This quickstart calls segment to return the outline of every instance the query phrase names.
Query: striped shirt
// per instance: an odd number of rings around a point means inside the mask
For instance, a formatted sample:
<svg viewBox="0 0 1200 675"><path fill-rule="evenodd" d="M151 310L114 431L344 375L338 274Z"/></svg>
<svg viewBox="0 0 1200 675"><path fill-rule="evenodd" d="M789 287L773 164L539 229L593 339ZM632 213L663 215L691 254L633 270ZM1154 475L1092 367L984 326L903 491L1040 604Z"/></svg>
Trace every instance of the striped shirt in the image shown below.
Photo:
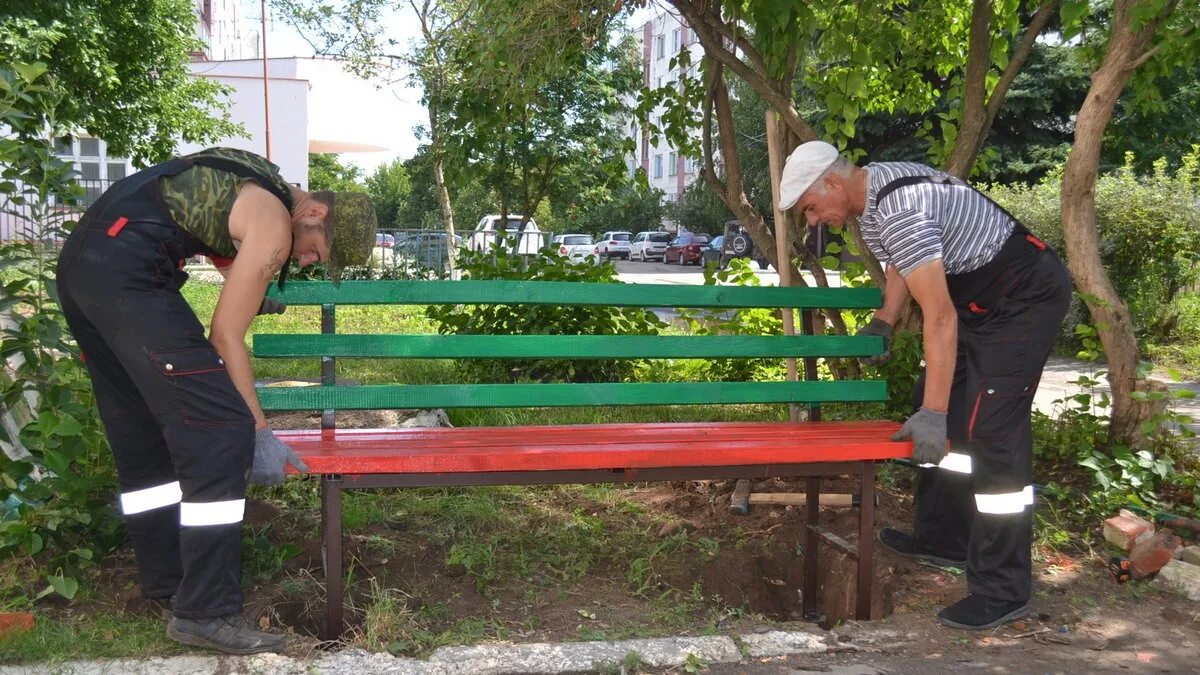
<svg viewBox="0 0 1200 675"><path fill-rule="evenodd" d="M903 162L886 162L867 164L868 182L864 212L859 218L859 227L866 245L880 262L895 265L902 276L906 276L922 265L936 259L942 259L947 274L960 274L978 269L995 257L1014 228L1015 222L998 207L957 179L953 179L955 185L920 183L899 188L887 195L881 207L876 202L877 193L892 181L905 176L931 176L943 178L947 175L923 164Z"/></svg>

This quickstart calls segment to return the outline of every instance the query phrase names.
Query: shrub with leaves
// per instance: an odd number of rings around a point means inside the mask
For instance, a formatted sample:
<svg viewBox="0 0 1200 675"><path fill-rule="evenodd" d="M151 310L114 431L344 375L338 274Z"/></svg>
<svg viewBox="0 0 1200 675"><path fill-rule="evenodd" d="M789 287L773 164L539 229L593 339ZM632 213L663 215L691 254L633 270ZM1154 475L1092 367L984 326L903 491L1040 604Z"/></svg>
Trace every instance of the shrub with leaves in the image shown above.
<svg viewBox="0 0 1200 675"><path fill-rule="evenodd" d="M604 306L516 305L435 305L427 308L427 316L438 324L439 333L446 334L577 335L654 335L667 325L648 309ZM586 262L573 264L550 247L544 248L535 256L522 256L497 246L486 251L463 251L458 261L464 279L480 280L559 281L599 283L617 283L615 266L608 262L597 265ZM628 380L634 371L636 360L628 359L565 360L561 359L484 359L460 361L468 379L483 382L540 381L545 382L611 382ZM536 283L531 283L529 292L536 295Z"/></svg>
<svg viewBox="0 0 1200 675"><path fill-rule="evenodd" d="M1133 172L1133 157L1128 157L1125 167L1099 178L1096 188L1096 209L1102 261L1117 292L1128 304L1138 337L1161 342L1170 337L1180 322L1180 305L1174 300L1200 279L1200 162L1200 146L1184 158L1181 167L1172 174L1160 159L1151 175L1141 177ZM1061 176L1053 175L1035 186L1001 186L988 189L989 194L1065 257L1066 253L1061 224ZM1077 297L1064 324L1063 343L1077 345L1070 337L1076 325L1091 323L1084 306Z"/></svg>
<svg viewBox="0 0 1200 675"><path fill-rule="evenodd" d="M23 226L23 239L0 245L0 277L5 287L0 302L0 365L7 376L0 378L0 413L34 399L36 418L10 434L0 425L0 440L9 452L0 456L0 557L27 557L49 584L31 592L34 599L56 592L71 599L76 593L81 572L120 543L124 534L113 506L115 473L85 368L66 332L61 311L53 299L56 245L70 225L70 211L58 205L71 203L77 193L72 167L51 154L48 144L18 140L37 130L59 131L45 111L53 109L54 88L46 85L44 65L16 65L0 69L0 125L13 129L14 135L0 139L0 211ZM8 606L31 601L28 594L3 599Z"/></svg>

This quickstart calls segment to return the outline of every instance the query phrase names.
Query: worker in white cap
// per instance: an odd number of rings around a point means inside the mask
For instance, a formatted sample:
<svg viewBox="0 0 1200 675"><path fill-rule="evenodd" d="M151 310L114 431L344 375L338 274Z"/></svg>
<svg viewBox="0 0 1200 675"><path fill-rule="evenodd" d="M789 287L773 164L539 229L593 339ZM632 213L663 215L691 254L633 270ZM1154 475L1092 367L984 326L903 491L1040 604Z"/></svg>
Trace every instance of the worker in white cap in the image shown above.
<svg viewBox="0 0 1200 675"><path fill-rule="evenodd" d="M858 335L878 335L888 346L898 315L911 296L922 308L925 369L913 392L916 410L893 439L913 441L913 458L919 465L913 534L885 527L878 540L893 552L933 564L967 568L968 596L938 613L940 622L956 628L982 631L1027 615L1031 596L1032 476L1031 407L1036 388L1071 297L1071 279L1057 254L1002 207L962 181L920 163L882 162L859 167L842 158L832 144L816 141L801 144L788 158L780 183L779 206L810 226L846 224L856 218L866 246L888 270L883 305Z"/></svg>

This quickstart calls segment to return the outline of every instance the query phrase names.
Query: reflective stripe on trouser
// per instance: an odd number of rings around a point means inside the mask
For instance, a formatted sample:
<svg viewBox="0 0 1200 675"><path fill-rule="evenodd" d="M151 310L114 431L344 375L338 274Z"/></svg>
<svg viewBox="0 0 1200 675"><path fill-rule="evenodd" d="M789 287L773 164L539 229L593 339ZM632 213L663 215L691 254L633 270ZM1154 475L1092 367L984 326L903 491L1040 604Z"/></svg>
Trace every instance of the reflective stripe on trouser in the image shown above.
<svg viewBox="0 0 1200 675"><path fill-rule="evenodd" d="M938 468L920 468L916 492L915 540L918 548L953 559L967 559L968 592L1004 600L1025 601L1031 596L1032 481L1032 443L1031 408L1037 384L1070 299L1070 282L1064 267L1052 250L1010 260L976 302L976 312L959 303L958 351L947 422L948 438L957 453L970 455L970 473L955 472L947 461Z"/></svg>
<svg viewBox="0 0 1200 675"><path fill-rule="evenodd" d="M143 594L149 597L175 596L175 614L185 618L204 618L238 612L242 607L241 574L241 517L246 475L253 455L254 421L200 324L178 290L185 277L176 264L186 252L186 235L166 216L156 195L129 188L130 183L119 183L90 208L66 242L59 258L57 281L61 305L72 333L84 353L101 415L117 465L123 513L137 560ZM106 233L111 220L121 216L129 221L115 237ZM197 526L182 526L183 517L196 521ZM155 179L143 184L153 189Z"/></svg>

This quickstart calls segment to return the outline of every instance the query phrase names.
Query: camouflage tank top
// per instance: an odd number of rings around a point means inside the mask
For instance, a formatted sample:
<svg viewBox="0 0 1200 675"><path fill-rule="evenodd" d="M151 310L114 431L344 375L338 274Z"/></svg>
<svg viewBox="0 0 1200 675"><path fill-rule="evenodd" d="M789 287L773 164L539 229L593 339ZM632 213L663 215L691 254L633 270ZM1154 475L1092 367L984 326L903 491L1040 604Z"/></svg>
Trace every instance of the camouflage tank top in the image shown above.
<svg viewBox="0 0 1200 675"><path fill-rule="evenodd" d="M159 179L159 187L164 202L178 225L203 243L219 256L232 259L237 252L229 231L229 217L240 188L251 179L206 166L196 165L174 176L165 176ZM277 166L262 157L247 151L229 148L210 148L187 157L215 157L239 163L271 178L275 187L287 195L291 187L282 177Z"/></svg>

